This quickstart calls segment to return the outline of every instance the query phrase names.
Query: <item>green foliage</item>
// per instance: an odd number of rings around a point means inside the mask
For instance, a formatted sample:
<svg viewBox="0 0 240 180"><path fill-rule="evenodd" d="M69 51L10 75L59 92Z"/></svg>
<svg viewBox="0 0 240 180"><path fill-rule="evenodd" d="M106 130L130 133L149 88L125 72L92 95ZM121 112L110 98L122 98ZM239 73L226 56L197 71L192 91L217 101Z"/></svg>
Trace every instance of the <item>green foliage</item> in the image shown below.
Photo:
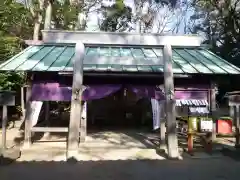
<svg viewBox="0 0 240 180"><path fill-rule="evenodd" d="M223 1L209 0L193 0L193 7L195 8L195 12L191 19L195 23L192 30L193 33L198 33L205 36L205 43L211 45L211 50L219 55L228 61L240 67L240 20L240 0L227 0ZM220 77L215 79L219 86L219 97L223 98L221 97L227 92L234 90L239 90L239 77L224 77L226 78Z"/></svg>
<svg viewBox="0 0 240 180"><path fill-rule="evenodd" d="M3 0L0 4L0 59L0 63L2 63L15 55L21 51L23 43L22 39L27 39L32 37L33 26L30 12L22 5L24 4L19 3L14 0ZM0 89L5 90L17 90L24 82L24 74L22 73L5 72L0 74Z"/></svg>
<svg viewBox="0 0 240 180"><path fill-rule="evenodd" d="M17 37L9 36L5 34L0 32L0 63L1 63L9 58L10 58L17 53L21 51L22 43L23 43L21 39Z"/></svg>
<svg viewBox="0 0 240 180"><path fill-rule="evenodd" d="M2 33L0 33L0 63L2 63L13 56L20 52L22 49L22 44L23 44L21 39L16 37L8 36L6 34ZM18 73L8 72L10 73L3 72L5 73L0 73L0 89L3 90L17 90L24 82L24 74L22 73Z"/></svg>
<svg viewBox="0 0 240 180"><path fill-rule="evenodd" d="M55 28L56 29L71 30L75 29L76 25L77 25L78 11L79 9L75 6L70 5L69 1L54 1L53 4L53 18L52 18L54 22Z"/></svg>
<svg viewBox="0 0 240 180"><path fill-rule="evenodd" d="M33 30L33 20L29 11L23 4L19 3L14 0L1 0L0 7L0 29L3 33L8 34L12 36L15 36L27 39L31 37Z"/></svg>
<svg viewBox="0 0 240 180"><path fill-rule="evenodd" d="M190 18L194 21L197 22L193 29L193 33L199 33L204 35L206 39L205 43L210 44L214 52L218 54L225 59L234 64L240 66L240 60L239 62L240 54L240 12L240 0L233 1L231 0L227 1L205 0L194 0L193 5L195 8L195 14Z"/></svg>
<svg viewBox="0 0 240 180"><path fill-rule="evenodd" d="M125 6L125 3L124 5L123 0L116 0L116 3L109 7L102 7L102 9L104 12L103 14L104 18L102 22L100 24L100 30L105 31L115 32L116 31L123 31L130 27L129 26L128 23L131 22L132 18L132 9L129 7Z"/></svg>

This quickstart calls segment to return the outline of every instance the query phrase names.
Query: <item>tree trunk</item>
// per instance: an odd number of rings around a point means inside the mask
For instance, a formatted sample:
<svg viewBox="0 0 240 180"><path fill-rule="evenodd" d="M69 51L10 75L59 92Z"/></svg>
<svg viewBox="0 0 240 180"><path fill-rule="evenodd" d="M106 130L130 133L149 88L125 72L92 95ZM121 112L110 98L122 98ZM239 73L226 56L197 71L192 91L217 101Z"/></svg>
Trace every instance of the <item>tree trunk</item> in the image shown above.
<svg viewBox="0 0 240 180"><path fill-rule="evenodd" d="M51 29L52 14L52 0L48 0L47 3L46 11L45 16L44 29L46 30Z"/></svg>
<svg viewBox="0 0 240 180"><path fill-rule="evenodd" d="M84 4L84 0L69 0L71 6L77 6L79 7L79 11L76 26L76 30L84 30L86 26L86 16L84 12L83 11Z"/></svg>
<svg viewBox="0 0 240 180"><path fill-rule="evenodd" d="M39 4L39 9L37 13L36 14L34 26L34 29L33 40L39 40L39 36L40 32L41 24L43 20L43 14L44 4L44 0L38 0Z"/></svg>

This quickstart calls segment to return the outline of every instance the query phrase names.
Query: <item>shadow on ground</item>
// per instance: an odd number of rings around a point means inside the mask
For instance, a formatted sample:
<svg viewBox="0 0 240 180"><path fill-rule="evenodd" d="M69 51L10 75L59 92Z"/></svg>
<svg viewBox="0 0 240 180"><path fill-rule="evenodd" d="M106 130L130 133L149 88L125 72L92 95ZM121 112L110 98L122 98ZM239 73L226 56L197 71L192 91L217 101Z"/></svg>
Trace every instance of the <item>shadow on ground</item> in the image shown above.
<svg viewBox="0 0 240 180"><path fill-rule="evenodd" d="M104 144L110 145L103 148L105 148L104 154L114 149L122 148L125 149L130 149L135 147L139 147L143 149L155 149L157 154L162 157L167 159L167 152L159 149L160 144L159 133L157 132L154 133L141 130L142 131L130 130L120 130L116 131L96 131L88 132L88 136L93 139L94 144L102 143L104 140ZM240 152L236 150L232 147L218 143L213 143L212 147L213 151L207 151L205 147L201 138L194 138L194 153L193 157L198 158L199 154L201 159L204 156L204 158L209 157L209 158L219 156L223 156L231 158L236 161L240 161ZM179 132L178 137L179 143L179 147L184 158L190 156L187 151L187 138L186 134L180 134ZM51 140L42 139L44 133L35 133L31 140L36 141L40 140L43 142L47 141L54 142L60 142L57 140ZM63 137L67 137L66 133L58 134L51 133L52 136L61 137L61 142L66 141ZM93 147L89 147L87 146L82 148L86 154L86 150L96 150L99 146ZM23 139L23 135L19 138L16 138L14 142L21 143ZM90 156L94 156L94 154L89 153ZM89 143L88 141L84 143ZM207 155L202 155L206 153Z"/></svg>

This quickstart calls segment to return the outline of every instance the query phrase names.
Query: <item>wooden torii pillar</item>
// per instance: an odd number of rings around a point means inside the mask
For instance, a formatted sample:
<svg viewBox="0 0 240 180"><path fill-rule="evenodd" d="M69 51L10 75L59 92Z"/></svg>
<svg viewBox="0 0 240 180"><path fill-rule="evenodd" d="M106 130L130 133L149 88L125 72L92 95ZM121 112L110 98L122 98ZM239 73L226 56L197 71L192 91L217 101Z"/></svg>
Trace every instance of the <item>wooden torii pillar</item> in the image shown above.
<svg viewBox="0 0 240 180"><path fill-rule="evenodd" d="M163 49L164 69L164 82L165 102L166 124L167 140L168 157L171 158L175 159L179 157L178 146L178 142L176 128L176 113L175 109L174 90L174 83L172 63L172 48L170 44L166 44Z"/></svg>
<svg viewBox="0 0 240 180"><path fill-rule="evenodd" d="M78 154L79 137L80 131L79 129L81 120L82 104L81 102L82 100L83 80L83 64L85 49L84 45L81 41L76 43L74 61L73 70L73 74L72 93L71 106L69 127L67 145L67 157L68 159L72 158L76 158Z"/></svg>

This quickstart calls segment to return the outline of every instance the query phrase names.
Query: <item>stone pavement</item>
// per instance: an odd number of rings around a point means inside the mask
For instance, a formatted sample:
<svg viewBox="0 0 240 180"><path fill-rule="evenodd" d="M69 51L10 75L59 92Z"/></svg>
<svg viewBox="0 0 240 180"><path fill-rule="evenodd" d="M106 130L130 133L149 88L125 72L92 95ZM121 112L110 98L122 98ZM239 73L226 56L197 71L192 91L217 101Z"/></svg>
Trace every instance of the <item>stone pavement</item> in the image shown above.
<svg viewBox="0 0 240 180"><path fill-rule="evenodd" d="M0 180L26 180L30 179L39 180L67 180L65 179L73 180L77 180L81 179L86 180L148 180L157 180L161 179L172 180L235 180L240 178L240 162L229 158L219 158L215 159L190 159L177 161L165 160L129 160L107 161L88 161L72 163L62 162L18 162L5 166L0 167Z"/></svg>
<svg viewBox="0 0 240 180"><path fill-rule="evenodd" d="M184 180L208 180L239 179L240 175L240 158L235 158L235 156L221 155L214 157L205 153L197 155L198 159L185 156L183 160L175 161L167 160L156 152L154 147L158 141L154 135L148 134L143 134L127 132L124 133L108 132L97 133L89 134L87 142L80 145L78 162L65 162L65 151L66 145L65 136L60 137L56 136L57 139L63 142L50 142L34 143L30 149L22 151L21 157L16 161L10 164L6 163L0 163L0 180L25 180L29 179L40 180L56 179L61 180L69 179L73 180L78 179L95 180L142 180L149 179L147 180L164 179L169 180L173 179ZM7 132L10 134L8 141L8 147L12 147L14 138L20 134L11 130ZM52 139L42 138L44 141L54 140L54 135Z"/></svg>

